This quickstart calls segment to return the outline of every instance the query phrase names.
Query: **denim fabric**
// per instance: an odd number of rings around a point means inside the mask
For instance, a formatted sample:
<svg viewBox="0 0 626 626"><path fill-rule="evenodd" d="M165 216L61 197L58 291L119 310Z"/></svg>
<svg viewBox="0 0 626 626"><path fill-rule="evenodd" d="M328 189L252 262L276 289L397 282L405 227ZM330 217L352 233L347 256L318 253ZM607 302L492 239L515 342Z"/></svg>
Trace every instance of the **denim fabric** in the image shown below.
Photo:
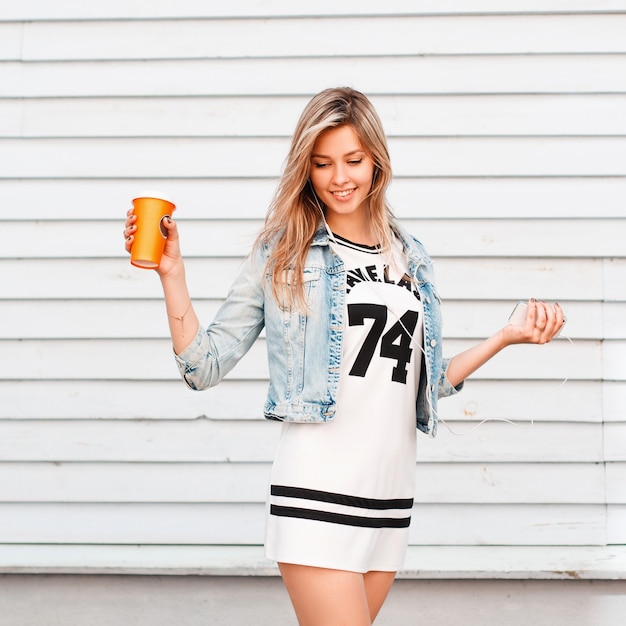
<svg viewBox="0 0 626 626"><path fill-rule="evenodd" d="M175 357L182 377L191 389L200 390L217 384L250 348L265 326L269 372L269 389L263 415L269 419L304 422L326 422L335 416L342 350L345 285L345 272L342 260L331 248L326 230L322 226L316 233L307 258L304 276L307 311L283 310L273 295L265 264L270 252L267 245L255 249L245 260L224 302L213 321L206 329L201 327L190 345ZM409 262L409 270L418 290L423 305L424 357L416 406L416 426L423 432L435 435L437 424L437 399L460 391L462 384L454 388L445 376L449 360L442 359L440 300L435 289L432 263L422 244L396 224L394 228L402 243Z"/></svg>

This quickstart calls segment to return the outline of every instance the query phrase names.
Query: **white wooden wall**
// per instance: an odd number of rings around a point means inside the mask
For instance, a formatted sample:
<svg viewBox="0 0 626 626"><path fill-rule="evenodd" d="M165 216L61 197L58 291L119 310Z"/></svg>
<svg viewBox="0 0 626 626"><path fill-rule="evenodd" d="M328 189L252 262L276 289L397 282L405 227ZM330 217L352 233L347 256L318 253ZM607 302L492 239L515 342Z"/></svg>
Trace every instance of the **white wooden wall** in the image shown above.
<svg viewBox="0 0 626 626"><path fill-rule="evenodd" d="M626 0L397 0L300 3L283 0L220 2L207 0L1 1L0 11L0 544L94 546L113 545L262 544L267 475L280 426L260 417L267 382L263 339L220 387L200 394L189 391L177 377L156 275L130 267L122 242L123 217L135 191L156 187L176 197L191 290L202 318L210 320L263 218L300 111L309 98L324 87L348 84L372 96L388 132L396 178L389 196L398 214L434 255L444 306L445 354L453 355L504 324L515 301L532 296L561 302L569 317L565 339L543 347L514 347L497 357L469 381L462 395L441 402L440 413L458 437L442 426L434 442L420 435L413 545L603 546L626 541ZM514 420L517 426L495 421L473 428L485 418Z"/></svg>

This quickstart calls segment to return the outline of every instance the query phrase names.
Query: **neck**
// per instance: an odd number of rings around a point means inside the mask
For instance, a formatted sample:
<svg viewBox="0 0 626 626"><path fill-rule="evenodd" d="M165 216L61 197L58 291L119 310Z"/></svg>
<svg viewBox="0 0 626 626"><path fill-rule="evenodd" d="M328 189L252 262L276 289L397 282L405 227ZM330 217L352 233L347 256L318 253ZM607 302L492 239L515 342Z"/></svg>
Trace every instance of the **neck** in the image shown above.
<svg viewBox="0 0 626 626"><path fill-rule="evenodd" d="M369 220L363 219L355 219L354 216L339 216L333 215L327 222L328 226L333 233L353 242L372 246L380 243L373 232Z"/></svg>

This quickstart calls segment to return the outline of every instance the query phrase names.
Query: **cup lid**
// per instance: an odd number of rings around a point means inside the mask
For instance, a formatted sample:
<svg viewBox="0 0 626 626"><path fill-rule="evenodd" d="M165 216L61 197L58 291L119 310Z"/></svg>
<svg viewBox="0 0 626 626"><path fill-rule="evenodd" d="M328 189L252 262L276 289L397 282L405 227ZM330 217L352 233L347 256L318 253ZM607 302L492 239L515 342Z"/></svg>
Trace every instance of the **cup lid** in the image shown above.
<svg viewBox="0 0 626 626"><path fill-rule="evenodd" d="M175 204L171 196L158 190L153 189L151 190L143 190L133 198L133 201L139 198L149 198L160 199L170 203L175 206Z"/></svg>

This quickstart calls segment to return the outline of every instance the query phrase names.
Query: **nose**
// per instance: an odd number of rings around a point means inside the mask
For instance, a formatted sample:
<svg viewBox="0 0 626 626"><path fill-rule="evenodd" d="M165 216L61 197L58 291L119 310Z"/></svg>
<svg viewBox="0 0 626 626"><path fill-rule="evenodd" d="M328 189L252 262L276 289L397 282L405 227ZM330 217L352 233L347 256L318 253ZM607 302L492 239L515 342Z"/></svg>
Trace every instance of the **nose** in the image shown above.
<svg viewBox="0 0 626 626"><path fill-rule="evenodd" d="M348 182L350 178L347 166L343 163L338 163L333 171L332 183L336 185L340 186Z"/></svg>

